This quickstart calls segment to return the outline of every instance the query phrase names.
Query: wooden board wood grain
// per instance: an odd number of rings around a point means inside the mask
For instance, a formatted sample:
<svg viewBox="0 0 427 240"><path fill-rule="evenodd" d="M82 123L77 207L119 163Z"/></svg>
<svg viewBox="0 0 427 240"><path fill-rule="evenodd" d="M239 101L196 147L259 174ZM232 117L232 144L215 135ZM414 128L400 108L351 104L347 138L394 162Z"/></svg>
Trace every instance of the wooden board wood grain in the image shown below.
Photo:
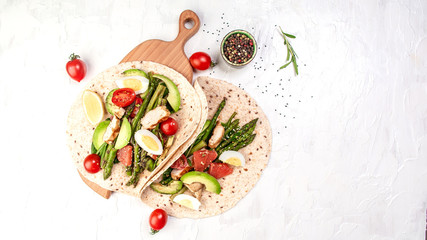
<svg viewBox="0 0 427 240"><path fill-rule="evenodd" d="M200 21L196 13L190 10L186 10L181 13L179 20L179 31L177 37L172 41L168 42L156 39L144 41L127 54L120 63L134 61L153 61L167 66L177 71L187 78L190 83L192 83L193 75L193 70L189 61L184 52L184 46L188 39L192 37L199 29L200 25ZM103 197L107 199L111 196L111 191L103 188L85 178L79 173L79 174L82 179L90 188ZM192 22L192 27L187 29L185 25L188 22Z"/></svg>

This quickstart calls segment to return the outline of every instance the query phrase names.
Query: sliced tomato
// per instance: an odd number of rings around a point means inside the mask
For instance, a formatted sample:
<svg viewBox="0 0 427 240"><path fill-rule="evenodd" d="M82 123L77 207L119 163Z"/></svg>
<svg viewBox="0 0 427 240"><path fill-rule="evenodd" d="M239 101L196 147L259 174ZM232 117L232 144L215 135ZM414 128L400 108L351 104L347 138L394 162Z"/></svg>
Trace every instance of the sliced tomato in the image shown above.
<svg viewBox="0 0 427 240"><path fill-rule="evenodd" d="M233 168L232 168L226 163L211 163L209 168L208 173L209 174L217 179L224 177L233 173Z"/></svg>
<svg viewBox="0 0 427 240"><path fill-rule="evenodd" d="M134 100L135 102L136 95L134 90L129 88L123 88L116 90L113 94L112 101L114 104L120 107L124 107L129 106Z"/></svg>
<svg viewBox="0 0 427 240"><path fill-rule="evenodd" d="M133 118L135 117L139 110L141 105L143 102L144 101L140 98L142 97L136 96L135 102L135 106L130 116Z"/></svg>
<svg viewBox="0 0 427 240"><path fill-rule="evenodd" d="M209 150L204 149L196 151L194 154L193 153L194 169L197 171L204 171L212 162L212 161L216 159L218 155L217 154L215 150Z"/></svg>
<svg viewBox="0 0 427 240"><path fill-rule="evenodd" d="M133 149L131 145L128 145L122 148L117 151L117 157L120 162L126 166L131 166L132 164L132 149Z"/></svg>
<svg viewBox="0 0 427 240"><path fill-rule="evenodd" d="M176 169L181 170L187 167L188 166L187 157L186 159L185 155L181 155L181 157L174 162L171 167L172 168Z"/></svg>

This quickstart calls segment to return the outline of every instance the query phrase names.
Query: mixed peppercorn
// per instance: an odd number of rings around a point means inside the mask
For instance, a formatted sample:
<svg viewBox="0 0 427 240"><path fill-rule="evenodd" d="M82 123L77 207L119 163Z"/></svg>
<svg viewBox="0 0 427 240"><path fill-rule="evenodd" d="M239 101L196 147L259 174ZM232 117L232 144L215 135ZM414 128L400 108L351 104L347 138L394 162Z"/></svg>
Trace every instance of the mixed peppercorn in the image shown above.
<svg viewBox="0 0 427 240"><path fill-rule="evenodd" d="M224 41L223 50L224 55L230 63L239 64L244 64L250 60L254 53L254 41L245 34L237 32L237 33L232 34Z"/></svg>

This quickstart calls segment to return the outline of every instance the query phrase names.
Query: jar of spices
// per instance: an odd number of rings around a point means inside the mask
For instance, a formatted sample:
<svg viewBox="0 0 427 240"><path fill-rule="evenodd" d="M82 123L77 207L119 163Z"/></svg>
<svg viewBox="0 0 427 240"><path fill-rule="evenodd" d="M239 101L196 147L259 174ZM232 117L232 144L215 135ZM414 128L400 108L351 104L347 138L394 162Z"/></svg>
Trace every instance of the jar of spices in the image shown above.
<svg viewBox="0 0 427 240"><path fill-rule="evenodd" d="M257 50L256 42L253 36L248 32L244 30L235 30L228 33L223 39L221 43L220 49L222 58L230 65L238 67L246 65L253 60L256 54Z"/></svg>

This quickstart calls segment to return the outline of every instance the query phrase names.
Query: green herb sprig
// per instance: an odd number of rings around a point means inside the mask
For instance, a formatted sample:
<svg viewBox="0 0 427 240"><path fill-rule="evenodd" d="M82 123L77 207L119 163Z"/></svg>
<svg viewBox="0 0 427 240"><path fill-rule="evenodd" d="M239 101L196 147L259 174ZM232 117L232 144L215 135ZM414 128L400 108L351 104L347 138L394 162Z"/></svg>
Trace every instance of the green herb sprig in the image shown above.
<svg viewBox="0 0 427 240"><path fill-rule="evenodd" d="M298 57L288 39L289 38L295 39L296 37L293 35L283 32L283 30L279 27L282 34L282 36L284 39L284 45L286 45L287 49L287 55L286 59L287 63L280 67L279 70L285 68L291 63L293 63L295 74L298 75L298 66L296 62L296 58Z"/></svg>

